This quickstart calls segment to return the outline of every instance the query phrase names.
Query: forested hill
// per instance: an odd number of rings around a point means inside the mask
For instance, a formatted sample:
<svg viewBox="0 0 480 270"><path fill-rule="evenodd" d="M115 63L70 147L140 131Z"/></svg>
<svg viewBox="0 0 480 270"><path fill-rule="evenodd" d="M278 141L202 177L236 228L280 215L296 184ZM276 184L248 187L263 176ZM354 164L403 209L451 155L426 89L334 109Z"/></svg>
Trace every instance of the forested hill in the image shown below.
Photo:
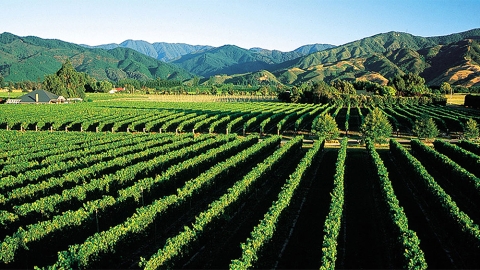
<svg viewBox="0 0 480 270"><path fill-rule="evenodd" d="M180 58L168 63L158 60L158 51L143 42L125 41L124 46L137 46L135 50L110 44L110 49L90 48L62 41L35 37L19 37L9 33L0 34L0 74L7 81L20 81L24 80L41 81L45 75L55 73L68 57L77 71L85 72L98 80L116 80L124 78L147 79L155 78L185 80L195 76L204 77L203 82L207 81L258 84L276 84L280 83L292 85L323 80L327 82L336 79L354 80L363 79L386 84L389 78L411 72L424 77L428 85L437 86L444 82L468 87L480 85L480 29L473 29L469 31L444 36L432 37L421 37L399 32L391 32L379 34L339 46L321 44L307 45L290 52L283 52L258 48L245 49L234 45L229 45L213 48L207 47L189 47L192 51L188 52L187 45L181 53L179 46L169 59L175 58L179 54L183 54ZM156 58L145 55L157 53ZM162 44L167 47L172 45Z"/></svg>
<svg viewBox="0 0 480 270"><path fill-rule="evenodd" d="M140 40L127 40L119 44L106 44L89 48L100 48L109 49L121 47L133 49L151 57L167 62L171 62L187 70L200 76L207 77L219 74L227 74L229 75L238 73L253 72L267 68L271 65L280 63L294 59L315 52L335 47L334 45L326 44L311 44L302 46L292 51L286 52L275 50L270 50L259 48L244 49L234 45L226 45L218 47L177 43L169 43L161 42L151 43ZM85 45L82 46L90 47Z"/></svg>
<svg viewBox="0 0 480 270"><path fill-rule="evenodd" d="M283 52L276 50L269 50L258 48L245 49L234 45L226 45L201 52L182 56L181 58L171 62L193 73L206 77L222 74L230 75L242 73L255 72L264 69L271 69L272 66L304 56L308 52L323 50L334 47L333 45L323 44L304 45L293 51L287 52Z"/></svg>
<svg viewBox="0 0 480 270"><path fill-rule="evenodd" d="M268 69L270 65L294 58L299 56L299 54L293 52L289 55L275 55L275 52L262 50L248 50L232 45L227 45L209 50L201 53L186 55L177 60L172 62L173 63L193 73L206 77L208 77L219 74L229 74L227 75L257 71L263 69Z"/></svg>
<svg viewBox="0 0 480 270"><path fill-rule="evenodd" d="M334 48L313 53L298 59L295 63L290 65L300 68L306 68L312 66L329 62L337 62L343 60L352 58L367 57L376 54L382 54L390 51L394 51L400 49L420 50L438 45L445 45L469 38L476 38L480 37L480 28L460 33L453 34L445 36L431 37L425 37L415 36L407 33L395 32L391 32L379 34L342 45Z"/></svg>
<svg viewBox="0 0 480 270"><path fill-rule="evenodd" d="M181 43L173 43L159 42L151 43L141 40L132 40L130 39L118 44L113 43L109 44L95 46L81 45L90 48L95 48L112 49L120 47L133 49L137 51L146 55L165 62L169 62L177 59L184 55L192 53L196 53L207 50L213 48L212 46L204 45L192 45Z"/></svg>
<svg viewBox="0 0 480 270"><path fill-rule="evenodd" d="M26 80L35 81L42 80L46 74L54 74L61 66L62 62L69 58L77 71L85 72L98 80L110 80L114 81L124 78L147 79L157 78L182 80L192 78L193 75L179 67L169 64L145 55L134 50L126 48L117 48L108 50L87 48L82 46L54 39L43 39L31 36L25 37L20 37L7 32L0 34L0 75L4 77L6 81L21 81Z"/></svg>
<svg viewBox="0 0 480 270"><path fill-rule="evenodd" d="M381 83L386 83L387 79L397 74L402 74L408 72L413 72L425 77L428 85L437 85L444 81L465 86L479 85L476 78L480 76L480 67L477 61L468 59L478 59L478 40L480 36L480 28L464 32L440 37L421 37L399 32L390 32L376 35L352 42L344 45L314 53L270 67L270 71L283 83L292 84L308 81L343 79L354 79L363 78Z"/></svg>

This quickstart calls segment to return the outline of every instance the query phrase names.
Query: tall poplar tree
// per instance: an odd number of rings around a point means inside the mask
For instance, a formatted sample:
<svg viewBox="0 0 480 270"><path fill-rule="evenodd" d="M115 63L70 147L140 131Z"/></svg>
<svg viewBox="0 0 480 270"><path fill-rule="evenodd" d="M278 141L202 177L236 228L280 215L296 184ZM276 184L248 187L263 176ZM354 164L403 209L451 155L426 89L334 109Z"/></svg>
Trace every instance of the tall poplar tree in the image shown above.
<svg viewBox="0 0 480 270"><path fill-rule="evenodd" d="M76 97L85 98L85 85L87 82L88 75L84 73L76 71L73 66L71 62L67 59L62 65L62 66L55 74L47 75L44 80L43 85L46 90L60 96L60 95L66 98Z"/></svg>

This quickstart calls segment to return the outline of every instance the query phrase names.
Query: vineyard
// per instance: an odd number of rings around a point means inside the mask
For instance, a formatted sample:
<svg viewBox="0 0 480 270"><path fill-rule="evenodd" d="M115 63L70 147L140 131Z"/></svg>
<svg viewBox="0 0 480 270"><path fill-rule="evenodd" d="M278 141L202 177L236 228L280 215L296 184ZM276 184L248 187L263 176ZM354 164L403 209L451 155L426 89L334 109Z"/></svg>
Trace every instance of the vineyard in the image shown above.
<svg viewBox="0 0 480 270"><path fill-rule="evenodd" d="M344 268L480 268L480 145L465 141L453 142L439 139L428 145L416 139L409 140L416 118L426 111L433 118L445 138L460 136L466 121L471 118L480 121L479 110L431 105L406 105L381 108L393 125L395 135L390 144L379 147L368 141L363 146L345 136L357 134L364 117L374 108L340 107L327 104L284 104L271 102L233 103L162 103L126 102L100 102L45 106L4 105L0 110L0 229L1 233L0 266L6 269L46 268L67 269L108 268L112 269L219 268L243 269L250 268L319 268L323 269ZM317 117L330 113L343 131L341 143L328 143L311 135L310 130Z"/></svg>
<svg viewBox="0 0 480 270"><path fill-rule="evenodd" d="M306 133L310 132L312 125L320 115L328 113L334 117L340 129L347 132L358 132L364 118L374 107L344 107L326 104L290 104L271 102L195 102L149 102L119 101L117 102L98 102L48 106L2 106L0 117L0 129L11 130L44 131L124 132L173 132L218 133L222 134L235 133L242 135L249 133L255 133L281 135L301 132ZM480 122L480 111L466 108L419 104L415 105L384 106L380 107L391 123L396 134L411 135L415 121L422 113L427 113L435 122L441 132L446 136L454 135L462 132L466 121L470 118Z"/></svg>

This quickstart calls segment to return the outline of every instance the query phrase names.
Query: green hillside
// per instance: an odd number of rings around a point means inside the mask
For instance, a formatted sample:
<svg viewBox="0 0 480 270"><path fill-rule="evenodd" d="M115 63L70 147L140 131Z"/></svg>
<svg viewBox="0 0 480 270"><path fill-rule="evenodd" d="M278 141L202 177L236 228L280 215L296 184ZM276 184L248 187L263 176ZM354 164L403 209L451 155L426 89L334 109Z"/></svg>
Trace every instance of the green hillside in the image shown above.
<svg viewBox="0 0 480 270"><path fill-rule="evenodd" d="M478 63L480 59L477 40L480 35L480 28L465 32L441 37L419 37L404 33L390 32L369 37L340 46L311 54L294 60L275 65L270 68L282 83L289 84L295 84L307 81L316 81L320 80L329 81L335 79L353 79L371 77L376 77L379 81L383 81L395 75L410 72L419 74L426 78L426 82L431 85L438 85L445 80L452 84L467 86L478 85L480 82L475 79L479 74L480 67Z"/></svg>
<svg viewBox="0 0 480 270"><path fill-rule="evenodd" d="M6 81L16 81L29 80L33 81L42 80L45 75L55 73L61 66L62 62L69 58L76 69L86 73L99 80L116 80L124 78L147 79L157 78L168 79L187 79L193 77L190 73L176 66L170 65L130 49L122 48L117 48L109 50L88 48L59 40L43 39L36 37L21 37L8 33L0 34L0 74L4 77Z"/></svg>
<svg viewBox="0 0 480 270"><path fill-rule="evenodd" d="M265 69L270 69L274 65L302 57L305 51L314 51L332 47L332 45L309 45L303 46L294 51L288 52L283 52L276 50L268 50L259 48L245 49L232 45L227 45L211 49L203 52L181 56L181 58L171 62L191 72L205 77L209 77L214 75L223 74L227 75L254 72Z"/></svg>
<svg viewBox="0 0 480 270"><path fill-rule="evenodd" d="M344 45L318 52L300 58L291 66L296 66L302 68L306 68L311 66L329 62L334 62L347 59L370 56L375 53L380 53L382 54L389 51L394 51L402 48L406 48L417 51L418 50L439 45L443 45L459 41L469 37L480 36L480 29L475 29L465 32L439 37L420 37L405 33L395 32L391 32L379 34L349 43Z"/></svg>
<svg viewBox="0 0 480 270"><path fill-rule="evenodd" d="M389 78L409 72L419 74L424 77L428 85L437 86L444 82L468 87L480 85L480 29L473 29L465 32L436 37L421 37L399 32L389 32L376 35L335 47L323 44L306 45L290 52L283 52L258 48L245 49L232 45L227 45L184 55L173 62L166 63L129 48L114 46L110 49L90 48L61 41L34 37L19 37L9 33L0 34L0 74L8 81L20 81L24 80L39 81L43 80L44 75L56 72L68 57L75 68L92 76L98 80L118 80L124 78L132 78L141 80L156 78L185 80L195 77L203 77L203 83L212 77L219 78L225 82L239 84L286 84L291 85L319 81L367 79L383 84L387 83ZM154 51L144 42L135 42L138 51ZM308 55L300 56L311 51L316 51Z"/></svg>
<svg viewBox="0 0 480 270"><path fill-rule="evenodd" d="M266 69L274 61L267 56L232 45L227 45L216 48L201 53L186 55L177 60L172 62L173 63L193 73L206 77L208 77L219 74L231 74L242 73L264 69Z"/></svg>
<svg viewBox="0 0 480 270"><path fill-rule="evenodd" d="M213 48L212 46L196 45L192 45L181 43L173 43L159 42L151 43L141 40L133 40L129 39L119 44L109 44L94 46L83 45L81 46L92 48L114 49L119 47L124 48L129 48L137 51L148 56L155 58L164 62L169 62L179 58L183 55L194 53L207 50Z"/></svg>

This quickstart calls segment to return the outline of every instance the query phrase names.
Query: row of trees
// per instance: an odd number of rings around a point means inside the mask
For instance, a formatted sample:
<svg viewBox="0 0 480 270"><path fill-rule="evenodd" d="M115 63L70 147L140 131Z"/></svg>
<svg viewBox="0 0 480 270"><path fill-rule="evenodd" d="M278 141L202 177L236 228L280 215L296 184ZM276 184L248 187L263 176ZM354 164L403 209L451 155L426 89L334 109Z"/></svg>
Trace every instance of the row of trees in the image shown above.
<svg viewBox="0 0 480 270"><path fill-rule="evenodd" d="M376 143L386 143L392 134L392 127L386 116L379 108L375 108L365 117L360 130L363 139L369 139ZM313 133L328 140L333 140L338 138L340 134L339 129L335 120L330 114L325 114L313 125L312 129ZM420 139L432 140L439 135L439 130L433 119L427 115L423 115L417 119L416 119L413 131ZM468 140L477 140L480 136L479 126L476 121L470 118L466 123L464 133L464 138Z"/></svg>
<svg viewBox="0 0 480 270"><path fill-rule="evenodd" d="M272 95L276 95L275 88L270 86L262 86L255 90L241 91L232 84L216 85L212 85L208 87L200 87L196 82L197 86L191 86L183 85L181 81L175 80L166 80L159 78L152 80L139 80L127 78L121 79L116 82L104 81L98 81L85 73L76 71L71 63L68 59L55 74L47 75L43 82L43 87L50 92L67 97L80 97L84 98L86 92L109 92L114 86L126 89L126 93L133 93L139 91L146 93L173 94L191 94L192 92L198 94L207 94L218 95L216 94L241 95L252 94L265 96Z"/></svg>
<svg viewBox="0 0 480 270"><path fill-rule="evenodd" d="M329 84L323 81L311 84L305 84L281 91L278 95L280 101L296 103L338 103L349 104L353 106L359 106L366 102L374 102L375 104L378 102L398 103L398 97L404 98L407 97L413 100L420 100L425 99L425 102L446 102L445 98L441 96L441 91L449 91L444 89L450 89L450 85L446 84L442 84L442 90L438 89L431 89L425 85L425 79L416 74L409 73L396 76L390 79L388 85L381 85L377 83L368 81L354 81L334 80ZM366 95L357 95L357 90L362 90L367 92L368 96L372 96L376 98L367 98Z"/></svg>

